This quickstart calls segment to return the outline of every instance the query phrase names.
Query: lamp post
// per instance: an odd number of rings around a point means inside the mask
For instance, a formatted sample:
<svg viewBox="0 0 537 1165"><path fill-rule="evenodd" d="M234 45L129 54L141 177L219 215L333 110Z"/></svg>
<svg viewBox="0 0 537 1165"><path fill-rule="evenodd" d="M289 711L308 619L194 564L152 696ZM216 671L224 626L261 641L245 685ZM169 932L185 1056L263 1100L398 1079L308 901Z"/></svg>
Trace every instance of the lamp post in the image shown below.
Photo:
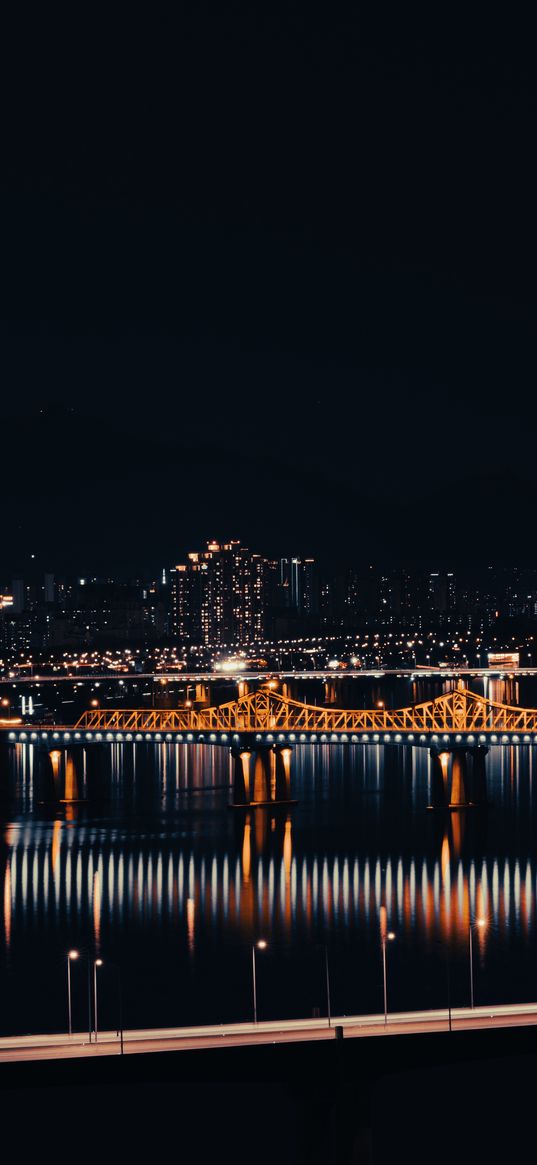
<svg viewBox="0 0 537 1165"><path fill-rule="evenodd" d="M120 1039L120 1054L123 1055L124 1053L123 1024L122 992L121 972L120 968L117 964L116 966L118 981L118 993L119 1015Z"/></svg>
<svg viewBox="0 0 537 1165"><path fill-rule="evenodd" d="M120 1054L124 1055L124 1042L123 1019L122 992L122 984L121 969L119 965L107 960L106 964L106 968L110 967L116 972L117 978L117 996L118 1010L117 1035L120 1040ZM101 959L98 965L103 965Z"/></svg>
<svg viewBox="0 0 537 1165"><path fill-rule="evenodd" d="M325 944L325 970L326 980L327 1002L327 1007L328 1027L331 1027L331 1007L330 984L329 972L328 951L328 946Z"/></svg>
<svg viewBox="0 0 537 1165"><path fill-rule="evenodd" d="M394 932L387 931L387 911L385 906L381 906L380 911L380 925L382 954L383 972L383 987L384 1009L384 1022L387 1026L387 1015L388 1011L387 1000L387 972L386 945L387 941L392 941L396 938Z"/></svg>
<svg viewBox="0 0 537 1165"><path fill-rule="evenodd" d="M452 1017L451 994L451 980L450 957L450 950L448 945L446 957L446 982L447 992L448 1014L448 1030L452 1032Z"/></svg>
<svg viewBox="0 0 537 1165"><path fill-rule="evenodd" d="M68 1002L68 1027L69 1037L72 1037L72 1006L71 983L71 960L76 960L79 956L79 952L76 950L69 950L67 957L67 980Z"/></svg>
<svg viewBox="0 0 537 1165"><path fill-rule="evenodd" d="M252 944L252 961L253 983L253 999L254 1023L258 1023L257 1016L257 998L256 975L256 949L263 950L267 948L267 942L264 940L260 940L256 943Z"/></svg>
<svg viewBox="0 0 537 1165"><path fill-rule="evenodd" d="M469 954L470 976L470 993L471 1009L474 1009L474 985L473 962L473 927L476 926L482 929L485 925L485 919L481 917L476 919L474 923L470 920L469 927Z"/></svg>
<svg viewBox="0 0 537 1165"><path fill-rule="evenodd" d="M94 1020L95 1042L97 1044L98 1036L98 1017L97 994L97 968L103 966L103 960L95 958L93 966L94 1008Z"/></svg>
<svg viewBox="0 0 537 1165"><path fill-rule="evenodd" d="M86 961L87 965L87 984L88 1006L88 1041L91 1045L92 1039L92 1020L91 997L91 980L90 957L88 952Z"/></svg>

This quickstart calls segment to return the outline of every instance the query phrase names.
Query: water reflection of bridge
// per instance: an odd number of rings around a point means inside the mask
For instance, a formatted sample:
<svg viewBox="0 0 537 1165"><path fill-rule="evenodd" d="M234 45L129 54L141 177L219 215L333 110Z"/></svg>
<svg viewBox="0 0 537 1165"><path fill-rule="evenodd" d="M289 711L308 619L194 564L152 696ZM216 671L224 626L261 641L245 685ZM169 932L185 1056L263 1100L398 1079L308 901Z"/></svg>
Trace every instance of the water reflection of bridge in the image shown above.
<svg viewBox="0 0 537 1165"><path fill-rule="evenodd" d="M445 833L437 858L414 858L403 852L335 855L323 850L314 855L294 852L291 818L274 817L252 809L240 820L238 847L206 853L172 839L125 840L120 830L104 830L80 823L75 829L58 820L49 828L12 824L6 829L1 872L4 944L8 949L17 936L37 926L68 927L71 935L92 933L96 948L124 929L182 930L191 953L195 951L198 931L235 932L246 941L257 932L309 940L359 927L377 938L381 904L386 906L389 925L400 935L422 933L425 942L466 940L471 919L482 917L488 921L476 939L484 950L491 927L502 936L513 931L528 935L535 925L537 867L533 857L467 858L460 851L458 834Z"/></svg>

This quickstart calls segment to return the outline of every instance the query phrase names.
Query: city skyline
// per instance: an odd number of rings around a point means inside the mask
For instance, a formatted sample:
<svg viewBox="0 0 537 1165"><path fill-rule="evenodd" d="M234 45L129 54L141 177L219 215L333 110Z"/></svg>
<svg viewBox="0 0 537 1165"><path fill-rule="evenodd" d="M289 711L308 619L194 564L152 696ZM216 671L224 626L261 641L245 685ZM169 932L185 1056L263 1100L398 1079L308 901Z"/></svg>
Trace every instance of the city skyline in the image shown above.
<svg viewBox="0 0 537 1165"><path fill-rule="evenodd" d="M100 651L125 646L148 652L160 646L186 653L196 647L209 653L206 662L214 662L220 649L256 647L277 662L276 642L295 643L303 668L311 665L304 651L315 650L326 664L330 657L330 639L354 637L354 644L342 649L354 667L388 660L395 665L426 664L430 660L456 663L456 652L476 654L470 643L477 630L480 660L487 650L518 650L524 666L532 659L537 610L537 570L489 567L480 571L385 569L370 566L365 570L324 568L313 558L290 557L270 558L235 541L219 543L209 539L202 548L190 551L179 564L162 570L157 578L121 580L95 576L62 578L49 571L42 575L35 561L33 577L14 576L0 594L0 649L8 659L28 650L38 657L66 649L85 651L96 646ZM375 630L380 637L375 645L367 639Z"/></svg>
<svg viewBox="0 0 537 1165"><path fill-rule="evenodd" d="M136 8L8 7L3 24L3 124L0 172L0 523L0 1097L10 1128L39 1165L54 1101L63 1143L75 1154L91 1113L94 1155L137 1161L176 1143L185 1160L264 1165L350 1165L350 1161L484 1161L519 1159L534 1135L532 1089L537 1063L537 632L536 153L537 74L531 13L425 6L212 4Z"/></svg>

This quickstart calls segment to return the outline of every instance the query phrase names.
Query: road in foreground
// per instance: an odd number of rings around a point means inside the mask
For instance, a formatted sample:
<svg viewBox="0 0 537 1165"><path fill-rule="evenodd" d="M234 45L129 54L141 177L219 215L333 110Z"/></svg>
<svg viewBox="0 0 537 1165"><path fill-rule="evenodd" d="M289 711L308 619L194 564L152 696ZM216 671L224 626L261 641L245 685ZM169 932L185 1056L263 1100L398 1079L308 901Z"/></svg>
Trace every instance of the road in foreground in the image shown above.
<svg viewBox="0 0 537 1165"><path fill-rule="evenodd" d="M333 1017L329 1026L327 1019L274 1021L199 1027L130 1030L99 1033L97 1042L86 1033L14 1036L0 1038L0 1062L60 1059L224 1047L329 1040L340 1034L347 1038L477 1030L537 1025L537 1004L515 1004L484 1007L444 1009L390 1014L386 1023L383 1015Z"/></svg>

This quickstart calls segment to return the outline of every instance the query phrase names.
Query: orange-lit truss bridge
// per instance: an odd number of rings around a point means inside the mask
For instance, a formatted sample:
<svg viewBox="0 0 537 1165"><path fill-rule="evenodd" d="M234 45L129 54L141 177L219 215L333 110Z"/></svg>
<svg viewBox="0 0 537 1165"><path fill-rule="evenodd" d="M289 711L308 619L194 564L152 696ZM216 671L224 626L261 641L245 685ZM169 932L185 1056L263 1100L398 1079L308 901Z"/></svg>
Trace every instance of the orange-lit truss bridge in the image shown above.
<svg viewBox="0 0 537 1165"><path fill-rule="evenodd" d="M274 692L261 689L228 703L198 710L192 709L93 709L84 713L75 726L75 730L95 733L130 734L171 734L206 741L252 734L267 741L274 739L296 742L336 740L358 742L393 740L428 743L438 734L459 740L465 735L482 735L494 743L505 735L509 741L530 743L537 734L537 709L525 709L492 702L462 687L431 700L399 709L345 710L308 705L282 696Z"/></svg>
<svg viewBox="0 0 537 1165"><path fill-rule="evenodd" d="M368 743L407 742L417 744L474 742L479 738L488 743L537 743L537 709L527 709L494 702L461 686L432 700L397 709L341 709L304 704L263 688L222 705L198 709L92 709L85 712L74 726L53 728L34 724L16 725L3 724L2 735L13 741L57 740L60 745L64 741L184 740L207 743L231 743L234 739L253 738L266 743L334 742Z"/></svg>
<svg viewBox="0 0 537 1165"><path fill-rule="evenodd" d="M235 760L234 805L272 804L291 800L291 756L294 745L310 743L331 744L406 744L430 748L432 804L457 808L486 801L485 756L491 744L528 745L537 743L537 709L520 708L490 701L460 685L455 689L431 700L394 710L384 708L348 710L304 704L264 687L222 705L198 709L92 709L85 712L73 727L26 725L1 728L0 737L6 744L31 743L52 759L55 783L61 767L69 775L69 787L76 787L76 768L81 751L89 758L97 744L141 742L215 744L228 745Z"/></svg>

